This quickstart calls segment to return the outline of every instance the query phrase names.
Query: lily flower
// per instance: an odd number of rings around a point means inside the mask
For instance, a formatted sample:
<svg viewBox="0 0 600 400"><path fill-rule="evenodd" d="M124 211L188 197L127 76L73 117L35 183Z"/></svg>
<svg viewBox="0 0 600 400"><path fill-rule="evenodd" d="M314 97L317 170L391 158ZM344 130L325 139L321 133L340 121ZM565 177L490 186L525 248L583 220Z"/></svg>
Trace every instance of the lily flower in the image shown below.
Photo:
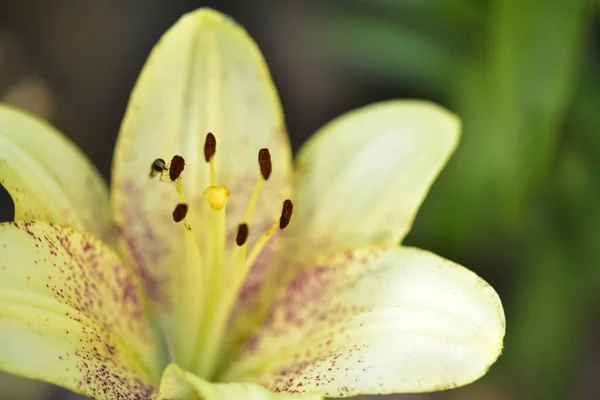
<svg viewBox="0 0 600 400"><path fill-rule="evenodd" d="M408 232L421 201L458 142L460 123L456 116L434 104L420 101L391 101L374 104L341 116L318 131L299 153L294 167L279 99L259 49L240 26L216 11L201 9L183 16L155 46L134 88L116 144L110 192L87 158L48 123L8 106L0 106L0 181L14 199L15 221L0 224L0 370L49 382L96 399L264 399L342 397L354 395L435 391L465 385L483 376L501 352L506 323L499 296L485 281L463 267L424 250L398 245Z"/></svg>

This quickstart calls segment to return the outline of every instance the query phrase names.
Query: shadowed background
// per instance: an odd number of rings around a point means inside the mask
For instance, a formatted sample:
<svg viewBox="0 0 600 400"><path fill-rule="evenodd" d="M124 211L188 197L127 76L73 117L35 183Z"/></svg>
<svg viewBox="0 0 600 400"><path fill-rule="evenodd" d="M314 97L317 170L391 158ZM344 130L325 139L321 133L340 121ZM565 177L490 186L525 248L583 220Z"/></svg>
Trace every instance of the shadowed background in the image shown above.
<svg viewBox="0 0 600 400"><path fill-rule="evenodd" d="M6 0L0 3L0 99L33 111L53 123L81 147L108 180L113 147L129 93L146 56L161 34L185 12L206 5L228 14L245 26L261 47L280 93L295 151L313 131L336 115L370 102L392 98L417 98L433 100L460 114L465 125L461 145L424 204L407 243L432 250L465 265L493 284L506 304L507 334L504 354L485 377L472 386L430 395L394 396L400 399L600 399L600 106L600 0L264 0L247 1L75 0ZM74 399L78 396L45 385L0 374L0 399ZM0 191L0 220L12 218L12 203L7 193Z"/></svg>

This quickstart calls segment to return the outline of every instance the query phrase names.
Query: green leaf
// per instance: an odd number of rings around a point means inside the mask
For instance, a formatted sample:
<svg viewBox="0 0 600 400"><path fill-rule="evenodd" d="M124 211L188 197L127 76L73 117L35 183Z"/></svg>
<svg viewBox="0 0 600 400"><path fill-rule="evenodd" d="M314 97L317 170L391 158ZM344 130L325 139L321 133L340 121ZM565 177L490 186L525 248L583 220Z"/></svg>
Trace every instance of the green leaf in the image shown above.
<svg viewBox="0 0 600 400"><path fill-rule="evenodd" d="M427 232L437 231L440 242L465 241L486 233L510 232L518 228L543 178L547 175L549 164L553 160L562 122L571 100L579 67L579 56L583 30L586 20L586 0L567 2L559 0L522 2L517 0L502 0L495 3L490 27L487 53L482 56L481 61L465 70L455 100L455 109L464 120L465 134L457 152L425 203L421 221Z"/></svg>
<svg viewBox="0 0 600 400"><path fill-rule="evenodd" d="M350 66L367 71L372 75L393 83L402 82L401 77L408 77L418 85L434 90L447 91L452 85L452 79L458 72L462 63L459 53L449 45L438 40L429 33L414 29L362 13L336 11L325 18L321 19L317 22L323 26L316 32L328 42L327 51L331 51L335 56L343 57Z"/></svg>
<svg viewBox="0 0 600 400"><path fill-rule="evenodd" d="M380 9L389 13L402 14L409 14L423 18L435 18L436 22L445 21L449 24L459 25L470 24L476 24L485 16L486 8L489 6L490 0L456 0L452 1L442 0L430 0L426 1L418 0L352 0L354 4L367 6L371 9L375 10Z"/></svg>

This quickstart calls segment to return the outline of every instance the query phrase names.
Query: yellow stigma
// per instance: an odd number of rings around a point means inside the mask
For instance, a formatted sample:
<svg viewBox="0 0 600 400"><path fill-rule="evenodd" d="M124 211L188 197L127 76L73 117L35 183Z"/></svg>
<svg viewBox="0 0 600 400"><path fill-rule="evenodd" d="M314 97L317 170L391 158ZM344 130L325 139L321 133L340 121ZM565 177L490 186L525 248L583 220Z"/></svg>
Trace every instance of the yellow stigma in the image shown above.
<svg viewBox="0 0 600 400"><path fill-rule="evenodd" d="M230 195L229 189L225 186L219 185L221 186L210 186L205 189L203 193L206 199L209 203L212 209L218 211L224 208Z"/></svg>

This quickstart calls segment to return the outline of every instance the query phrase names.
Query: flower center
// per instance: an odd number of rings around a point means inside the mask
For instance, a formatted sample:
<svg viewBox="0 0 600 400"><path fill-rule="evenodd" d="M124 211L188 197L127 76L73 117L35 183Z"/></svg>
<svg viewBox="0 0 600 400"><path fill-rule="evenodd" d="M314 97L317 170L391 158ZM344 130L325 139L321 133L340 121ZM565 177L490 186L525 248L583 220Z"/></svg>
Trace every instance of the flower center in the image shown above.
<svg viewBox="0 0 600 400"><path fill-rule="evenodd" d="M226 186L217 185L214 158L217 148L216 139L212 133L208 133L205 140L204 155L207 167L208 184L203 193L208 205L208 221L201 221L204 237L195 238L189 216L189 207L182 184L182 174L185 168L185 160L176 154L167 165L163 159L156 159L151 165L150 178L158 176L160 181L169 182L175 186L179 200L172 213L173 220L184 226L186 251L192 255L187 258L176 287L176 301L179 329L186 332L177 333L177 338L167 338L167 342L178 342L179 347L171 350L172 356L181 367L191 370L208 379L213 377L223 350L228 320L248 273L278 228L285 229L289 224L293 210L293 204L289 199L284 201L279 219L256 239L251 249L247 249L250 230L250 222L258 201L261 189L273 171L269 149L263 148L258 153L258 177L242 219L237 226L234 246L230 246L231 251L227 254L226 210L230 191Z"/></svg>

